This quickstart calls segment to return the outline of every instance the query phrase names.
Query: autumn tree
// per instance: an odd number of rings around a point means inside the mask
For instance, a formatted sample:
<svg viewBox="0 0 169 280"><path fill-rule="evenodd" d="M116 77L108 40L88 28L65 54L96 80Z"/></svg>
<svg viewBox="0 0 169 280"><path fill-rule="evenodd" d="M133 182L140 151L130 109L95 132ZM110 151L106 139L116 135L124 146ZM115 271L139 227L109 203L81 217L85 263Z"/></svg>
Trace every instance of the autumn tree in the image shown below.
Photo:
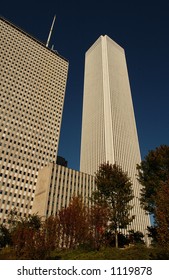
<svg viewBox="0 0 169 280"><path fill-rule="evenodd" d="M58 217L56 216L51 216L47 218L46 219L46 220L41 223L41 227L39 228L34 227L36 226L30 227L29 223L26 224L22 229L21 225L18 229L18 238L16 243L17 247L17 254L19 250L18 244L23 246L20 246L21 249L18 255L25 259L47 259L49 258L52 251L59 247L60 238L59 233L59 226L60 228ZM22 238L20 241L20 237Z"/></svg>
<svg viewBox="0 0 169 280"><path fill-rule="evenodd" d="M58 215L59 219L60 227L60 234L62 242L62 247L71 248L77 247L78 245L83 243L85 242L88 235L88 213L87 209L83 203L81 198L77 197L73 197L68 207L61 210Z"/></svg>
<svg viewBox="0 0 169 280"><path fill-rule="evenodd" d="M95 201L98 203L103 203L102 202L106 203L110 208L110 213L109 221L110 229L115 233L116 243L116 247L118 247L118 230L121 228L126 228L129 223L135 218L131 214L130 210L132 209L131 203L130 203L133 198L132 184L126 172L123 172L121 167L116 164L105 163L100 165L98 172L96 174L96 180L97 190L94 194Z"/></svg>
<svg viewBox="0 0 169 280"><path fill-rule="evenodd" d="M36 253L37 245L40 239L39 236L40 231L41 227L41 220L39 216L35 214L31 215L27 217L22 217L18 214L17 209L13 209L9 214L6 227L7 227L10 234L11 242L13 248L18 259L35 259L40 257Z"/></svg>
<svg viewBox="0 0 169 280"><path fill-rule="evenodd" d="M108 227L108 223L110 214L110 210L107 204L103 204L94 203L96 204L92 205L89 211L89 222L90 238L91 244L97 251L104 242L105 237L105 233Z"/></svg>
<svg viewBox="0 0 169 280"><path fill-rule="evenodd" d="M17 259L32 259L32 256L34 256L34 241L35 231L33 228L29 228L28 223L27 225L26 221L21 222L23 223L18 223L18 224L12 232L12 240L13 246Z"/></svg>
<svg viewBox="0 0 169 280"><path fill-rule="evenodd" d="M60 241L60 224L58 216L57 215L55 216L51 216L47 218L44 222L42 226L42 231L44 235L44 241L46 249L49 253L55 249L59 247Z"/></svg>

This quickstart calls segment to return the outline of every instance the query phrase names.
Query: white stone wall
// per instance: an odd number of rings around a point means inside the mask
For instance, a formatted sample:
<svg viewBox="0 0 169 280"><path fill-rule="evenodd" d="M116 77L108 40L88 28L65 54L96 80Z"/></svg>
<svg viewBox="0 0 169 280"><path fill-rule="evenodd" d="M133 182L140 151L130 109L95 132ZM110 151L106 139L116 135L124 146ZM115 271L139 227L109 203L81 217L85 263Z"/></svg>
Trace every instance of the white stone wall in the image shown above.
<svg viewBox="0 0 169 280"><path fill-rule="evenodd" d="M139 200L140 192L140 186L136 178L136 166L141 160L133 107L127 68L125 54L123 49L106 35L100 37L86 53L85 64L84 89L83 111L81 149L80 170L87 173L94 174L97 170L99 165L104 162L115 163L121 166L124 171L128 172L133 184L134 198L132 202L134 207L131 213L137 216L130 228L144 232L150 224L149 216L145 215L145 212L141 209Z"/></svg>
<svg viewBox="0 0 169 280"><path fill-rule="evenodd" d="M85 73L84 80L85 78L84 87L83 105L82 128L81 148L80 167L80 171L90 174L94 175L94 173L97 169L100 162L104 162L106 159L105 136L104 115L104 103L103 88L102 57L102 52L101 39L99 38L96 42L86 54L85 62Z"/></svg>

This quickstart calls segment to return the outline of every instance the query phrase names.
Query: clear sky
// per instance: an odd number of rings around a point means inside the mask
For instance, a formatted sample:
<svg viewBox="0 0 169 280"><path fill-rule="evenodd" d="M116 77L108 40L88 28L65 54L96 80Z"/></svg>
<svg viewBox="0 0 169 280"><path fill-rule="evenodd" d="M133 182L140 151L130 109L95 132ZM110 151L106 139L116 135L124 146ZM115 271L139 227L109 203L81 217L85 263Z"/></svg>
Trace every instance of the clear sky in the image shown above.
<svg viewBox="0 0 169 280"><path fill-rule="evenodd" d="M65 0L32 0L27 1L15 0L2 0L0 7L0 14L4 17L35 37L42 42L46 42L54 14L56 14L56 20L50 44L63 56L69 60L69 69L62 124L61 134L59 146L59 154L67 159L69 168L79 169L81 129L82 112L83 92L84 59L85 53L89 47L93 44L100 35L107 35L115 41L125 49L135 114L142 159L151 150L162 144L169 145L169 0L153 1L107 0L102 1L96 0Z"/></svg>

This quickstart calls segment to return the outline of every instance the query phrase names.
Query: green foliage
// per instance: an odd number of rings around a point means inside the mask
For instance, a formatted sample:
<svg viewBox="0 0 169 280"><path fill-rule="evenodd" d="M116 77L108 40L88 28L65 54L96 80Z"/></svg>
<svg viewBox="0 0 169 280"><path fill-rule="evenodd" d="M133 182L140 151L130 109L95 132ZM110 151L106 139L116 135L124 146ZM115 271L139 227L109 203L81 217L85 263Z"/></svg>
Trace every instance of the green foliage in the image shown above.
<svg viewBox="0 0 169 280"><path fill-rule="evenodd" d="M154 150L150 151L143 161L137 166L138 172L138 179L140 183L141 183L143 187L141 191L141 204L145 210L154 216L155 231L153 233L153 229L154 228L150 229L155 241L164 247L169 245L169 146L163 145Z"/></svg>
<svg viewBox="0 0 169 280"><path fill-rule="evenodd" d="M129 234L128 239L129 237L129 243L132 244L144 244L144 239L143 241L144 236L142 232L139 231L129 230Z"/></svg>
<svg viewBox="0 0 169 280"><path fill-rule="evenodd" d="M98 172L96 174L96 180L97 190L94 194L95 203L106 204L110 209L110 218L109 216L110 228L111 230L116 233L116 237L118 236L117 231L120 228L126 228L128 224L130 224L134 218L134 216L131 217L130 210L133 208L130 203L134 196L133 195L132 184L126 172L123 172L121 168L116 164L113 165L108 163L105 163L100 165ZM116 239L116 245L118 245Z"/></svg>
<svg viewBox="0 0 169 280"><path fill-rule="evenodd" d="M129 203L133 198L132 184L129 177L128 177L127 173L123 172L121 168L117 164L112 165L112 164L107 163L105 164L101 164L100 168L96 174L96 183L98 191L96 191L95 195L96 199L106 202L111 208L111 217L112 229L124 228L134 219L130 217L130 211L132 207Z"/></svg>
<svg viewBox="0 0 169 280"><path fill-rule="evenodd" d="M145 246L143 245L136 245L138 246L133 246L125 248L121 248L103 247L98 251L99 250L88 250L80 248L81 249L56 251L52 253L52 255L53 259L72 260L146 260L150 259L150 254L155 251L153 251Z"/></svg>
<svg viewBox="0 0 169 280"><path fill-rule="evenodd" d="M148 237L152 238L151 239L151 245L153 245L153 246L157 244L158 243L157 232L157 226L153 225L155 226L152 226L148 227L150 226L147 227L148 233Z"/></svg>
<svg viewBox="0 0 169 280"><path fill-rule="evenodd" d="M108 230L109 231L105 232L105 242L106 246L108 246L115 247L116 245L116 238L115 233ZM129 241L128 236L125 235L120 232L118 232L118 246L119 248L123 248L128 245L129 245Z"/></svg>
<svg viewBox="0 0 169 280"><path fill-rule="evenodd" d="M27 223L29 227L35 229L35 230L39 230L41 226L42 222L40 217L36 214L33 214L29 216L28 217L26 220Z"/></svg>
<svg viewBox="0 0 169 280"><path fill-rule="evenodd" d="M156 206L156 198L158 195L159 188L161 187L161 183L166 183L169 179L169 146L165 145L163 145L153 150L152 149L141 163L140 165L137 165L138 175L138 180L141 184L143 187L141 191L141 203L145 210L152 214L156 213L155 212Z"/></svg>
<svg viewBox="0 0 169 280"><path fill-rule="evenodd" d="M151 251L149 257L152 260L169 260L169 247L165 247L165 248L158 246L157 246L152 250Z"/></svg>
<svg viewBox="0 0 169 280"><path fill-rule="evenodd" d="M143 233L139 231L129 230L128 234L126 234L126 235L120 232L118 234L118 239L119 247L122 248L123 248L130 245L144 244L144 237ZM115 234L110 231L107 231L105 234L106 243L105 244L109 245L107 246L115 247Z"/></svg>
<svg viewBox="0 0 169 280"><path fill-rule="evenodd" d="M103 247L98 251L85 248L69 249L64 249L60 250L57 249L51 252L48 256L44 257L43 253L41 258L40 256L39 259L65 260L169 260L169 248L153 247L148 248L144 245L138 245L134 245L124 248L118 248L120 249L109 247ZM0 251L0 260L11 260L18 259L14 252L12 248L5 248Z"/></svg>

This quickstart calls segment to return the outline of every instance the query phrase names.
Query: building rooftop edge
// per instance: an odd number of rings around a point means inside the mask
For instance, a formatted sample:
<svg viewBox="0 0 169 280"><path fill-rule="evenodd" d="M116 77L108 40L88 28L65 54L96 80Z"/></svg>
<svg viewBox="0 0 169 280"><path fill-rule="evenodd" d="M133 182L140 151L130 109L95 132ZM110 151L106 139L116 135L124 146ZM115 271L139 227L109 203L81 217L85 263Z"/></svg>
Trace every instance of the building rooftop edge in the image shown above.
<svg viewBox="0 0 169 280"><path fill-rule="evenodd" d="M49 163L42 167L41 169L42 169L50 165L50 164L60 166L63 168L71 170L77 172L85 174L92 177L94 177L96 176L82 171L67 167L61 165L54 162L49 162Z"/></svg>
<svg viewBox="0 0 169 280"><path fill-rule="evenodd" d="M104 39L102 38L105 37L110 41L111 41L111 42L117 49L123 53L125 53L125 51L123 47L122 47L107 35L106 34L104 35L100 35L96 40L88 49L86 52L86 54L90 53L95 47L98 43L99 42Z"/></svg>
<svg viewBox="0 0 169 280"><path fill-rule="evenodd" d="M119 48L123 51L124 51L124 48L117 43L107 35L105 34L106 35L101 35L108 38L108 40L109 40L113 43Z"/></svg>
<svg viewBox="0 0 169 280"><path fill-rule="evenodd" d="M5 22L13 27L22 33L27 36L41 45L45 48L53 53L63 59L67 62L69 63L69 60L64 57L57 52L47 47L46 46L45 44L36 38L25 31L18 26L8 20L2 16L0 14L0 20L1 20Z"/></svg>

